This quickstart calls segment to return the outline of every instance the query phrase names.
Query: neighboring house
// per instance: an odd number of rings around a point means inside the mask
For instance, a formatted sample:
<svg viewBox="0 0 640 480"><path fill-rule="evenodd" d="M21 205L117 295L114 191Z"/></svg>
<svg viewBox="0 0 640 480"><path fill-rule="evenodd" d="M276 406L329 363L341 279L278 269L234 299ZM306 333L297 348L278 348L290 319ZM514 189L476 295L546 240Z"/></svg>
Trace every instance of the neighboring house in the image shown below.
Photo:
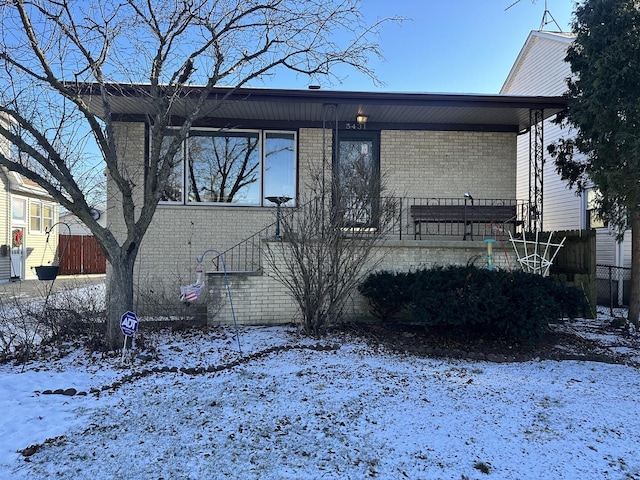
<svg viewBox="0 0 640 480"><path fill-rule="evenodd" d="M14 281L37 277L33 267L44 265L51 265L55 260L55 254L58 243L58 205L45 190L35 183L0 166L0 282ZM0 138L0 149L8 154L10 150L7 141ZM0 122L8 123L7 116L0 116ZM53 232L49 233L53 226Z"/></svg>
<svg viewBox="0 0 640 480"><path fill-rule="evenodd" d="M34 267L45 265L50 265L56 261L56 251L58 243L58 205L46 191L35 183L16 173L0 166L0 282L15 281L36 278ZM5 153L9 153L9 146L5 139L0 139L0 147ZM7 117L0 115L0 122L8 123Z"/></svg>
<svg viewBox="0 0 640 480"><path fill-rule="evenodd" d="M54 202L44 189L27 179L13 172L0 167L0 282L37 278L33 267L53 264L58 243L58 204Z"/></svg>
<svg viewBox="0 0 640 480"><path fill-rule="evenodd" d="M497 235L489 207L502 206L513 208L513 221L527 215L527 205L516 197L516 167L518 136L530 127L530 110L541 110L547 118L566 108L564 98L523 96L384 93L307 90L241 89L194 127L185 145L168 190L141 245L136 271L137 292L162 292L175 299L181 286L194 280L195 259L209 249L225 252L234 292L239 297L233 300L241 323L289 322L296 312L286 292L272 279L256 253L245 240L274 222L275 205L266 197L292 197L285 207L308 198L313 173L323 172L328 192L333 178L346 185L353 179L358 165L382 174L387 188L400 199L395 235L386 244L388 251L381 266L398 270L430 265L468 262L485 256L484 238ZM144 95L140 95L141 86L116 85L111 91L113 98L112 113L117 121L117 141L136 195L143 185L148 143ZM414 205L451 205L460 213L468 201L469 213L484 205L484 216L475 218L472 232L467 232L468 223L459 218L423 218L425 224L416 222ZM110 182L107 193L110 229L117 236L125 235L116 195ZM220 159L243 158L247 182L237 182L240 169L219 170ZM101 112L100 94L92 95L90 84L82 87L89 105ZM205 264L211 286L219 279L211 262ZM175 102L176 115L190 104L188 95ZM211 93L212 105L230 91L222 88ZM506 264L501 252L511 246L499 245L496 262ZM372 183L380 177L371 174ZM214 173L211 168L215 162L218 168Z"/></svg>
<svg viewBox="0 0 640 480"><path fill-rule="evenodd" d="M69 234L74 235L84 235L82 236L92 235L91 231L88 228L80 219L68 211L60 212L59 218L62 225L60 229L60 234L63 235ZM97 206L91 210L93 216L102 227L106 227L107 223L106 216L106 208L103 206Z"/></svg>
<svg viewBox="0 0 640 480"><path fill-rule="evenodd" d="M623 242L619 243L615 240L615 235L594 215L593 206L594 188L579 194L569 188L556 171L553 161L545 148L560 138L570 137L571 131L563 130L549 118L544 125L544 162L541 166L542 173L540 185L543 191L542 210L542 229L548 231L580 229L596 229L596 262L600 265L609 265L617 267L630 267L631 255L631 236L627 233ZM567 91L566 81L571 75L570 65L565 61L567 49L573 41L574 35L569 33L542 31L532 31L525 42L500 92L509 95L532 95L555 96L563 95ZM530 145L528 139L523 136L518 141L518 173L517 194L518 198L528 198L535 181L530 159ZM599 275L609 275L604 270Z"/></svg>

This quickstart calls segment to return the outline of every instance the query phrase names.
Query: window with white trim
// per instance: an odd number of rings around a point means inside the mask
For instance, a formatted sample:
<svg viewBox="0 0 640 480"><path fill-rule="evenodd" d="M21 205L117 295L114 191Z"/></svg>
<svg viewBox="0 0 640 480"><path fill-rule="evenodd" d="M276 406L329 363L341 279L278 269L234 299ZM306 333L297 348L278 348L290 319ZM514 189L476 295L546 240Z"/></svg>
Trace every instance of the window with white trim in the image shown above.
<svg viewBox="0 0 640 480"><path fill-rule="evenodd" d="M30 230L33 232L42 232L42 204L38 202L31 202L30 207Z"/></svg>
<svg viewBox="0 0 640 480"><path fill-rule="evenodd" d="M12 219L13 223L26 224L27 218L27 202L26 198L12 197Z"/></svg>
<svg viewBox="0 0 640 480"><path fill-rule="evenodd" d="M50 204L34 201L30 201L30 214L29 223L31 232L40 232L44 233L50 230L53 225L54 215L54 207Z"/></svg>
<svg viewBox="0 0 640 480"><path fill-rule="evenodd" d="M44 231L46 232L50 231L54 223L54 209L52 205L48 204L43 204L42 213L42 220Z"/></svg>
<svg viewBox="0 0 640 480"><path fill-rule="evenodd" d="M288 131L193 129L174 161L174 167L169 178L169 184L161 200L166 203L195 204L228 204L254 206L273 205L264 198L270 196L284 196L295 199L296 188L297 144L296 133ZM164 140L166 149L173 138L168 135Z"/></svg>
<svg viewBox="0 0 640 480"><path fill-rule="evenodd" d="M597 189L593 188L588 188L586 194L587 192L587 200L586 215L587 229L600 228L606 227L606 223L598 214L598 205L600 200L601 194Z"/></svg>

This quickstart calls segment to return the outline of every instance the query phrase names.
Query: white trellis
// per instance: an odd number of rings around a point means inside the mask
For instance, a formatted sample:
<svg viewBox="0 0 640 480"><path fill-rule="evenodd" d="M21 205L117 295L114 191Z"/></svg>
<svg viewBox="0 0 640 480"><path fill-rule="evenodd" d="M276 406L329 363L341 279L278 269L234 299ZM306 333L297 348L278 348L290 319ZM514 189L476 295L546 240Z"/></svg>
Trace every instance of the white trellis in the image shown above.
<svg viewBox="0 0 640 480"><path fill-rule="evenodd" d="M535 240L526 240L523 233L523 239L515 239L509 231L510 240L516 253L518 261L524 271L545 276L549 275L549 270L559 250L564 244L566 237L563 237L560 243L552 243L553 232L550 233L548 238L545 243L540 241L538 232L537 231ZM522 248L517 247L521 244Z"/></svg>

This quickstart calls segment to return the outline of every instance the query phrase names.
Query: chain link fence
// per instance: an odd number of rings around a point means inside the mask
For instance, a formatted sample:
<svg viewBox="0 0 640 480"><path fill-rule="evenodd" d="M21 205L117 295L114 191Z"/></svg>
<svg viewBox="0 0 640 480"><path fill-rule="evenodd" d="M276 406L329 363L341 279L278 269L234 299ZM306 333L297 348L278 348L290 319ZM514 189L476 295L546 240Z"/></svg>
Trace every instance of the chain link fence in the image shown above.
<svg viewBox="0 0 640 480"><path fill-rule="evenodd" d="M597 264L596 266L597 288L597 304L609 308L613 316L613 309L616 308L628 306L629 302L629 296L631 272L631 268Z"/></svg>

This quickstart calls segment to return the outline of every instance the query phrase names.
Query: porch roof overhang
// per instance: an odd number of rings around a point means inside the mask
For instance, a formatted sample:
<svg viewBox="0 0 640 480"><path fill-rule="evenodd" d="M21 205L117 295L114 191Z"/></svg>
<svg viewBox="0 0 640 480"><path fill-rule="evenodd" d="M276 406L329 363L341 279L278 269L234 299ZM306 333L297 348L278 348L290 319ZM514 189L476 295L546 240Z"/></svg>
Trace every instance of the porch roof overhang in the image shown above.
<svg viewBox="0 0 640 480"><path fill-rule="evenodd" d="M545 120L564 110L567 104L564 97L497 95L365 92L322 90L296 90L245 88L238 89L219 87L211 90L204 103L198 124L242 128L289 128L335 126L355 125L357 115L364 114L368 116L367 129L424 130L450 130L524 132L531 126L531 110L540 110ZM124 121L145 121L153 110L150 86L141 84L108 84L106 89L112 118ZM203 91L203 87L185 87L176 97L171 110L177 121L191 112ZM105 112L98 84L82 84L76 86L91 110L104 119Z"/></svg>

